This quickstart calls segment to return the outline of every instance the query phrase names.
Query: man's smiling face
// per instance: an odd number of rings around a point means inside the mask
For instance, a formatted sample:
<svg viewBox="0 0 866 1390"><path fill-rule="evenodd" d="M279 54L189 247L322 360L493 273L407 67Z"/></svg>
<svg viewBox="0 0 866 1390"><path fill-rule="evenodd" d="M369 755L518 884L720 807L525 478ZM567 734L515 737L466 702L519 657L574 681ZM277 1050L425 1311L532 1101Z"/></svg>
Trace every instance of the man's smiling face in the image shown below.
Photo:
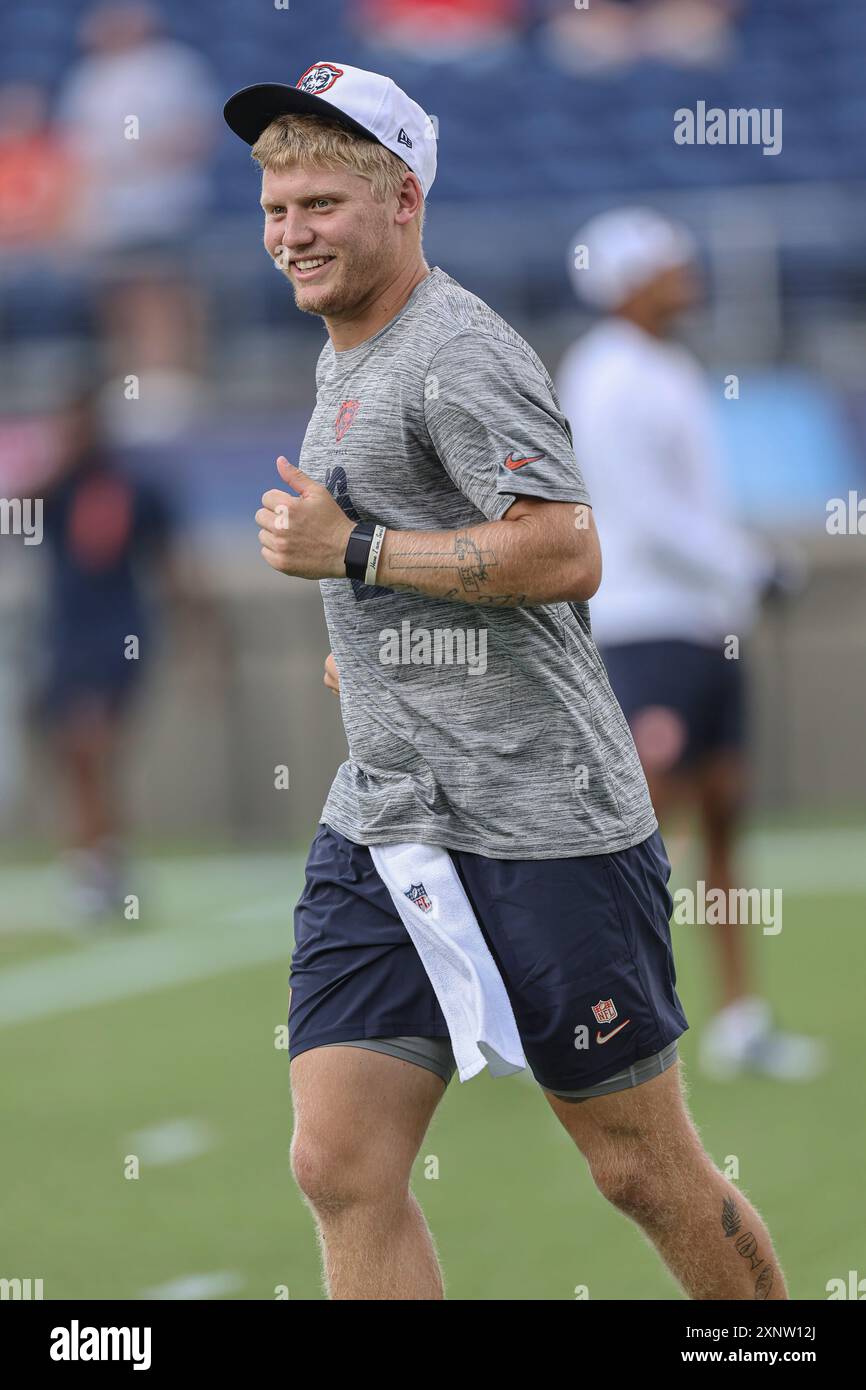
<svg viewBox="0 0 866 1390"><path fill-rule="evenodd" d="M351 316L386 279L399 252L399 234L393 218L397 200L374 201L370 180L347 170L299 165L285 172L263 171L261 203L265 213L264 245L293 286L298 309L335 319Z"/></svg>

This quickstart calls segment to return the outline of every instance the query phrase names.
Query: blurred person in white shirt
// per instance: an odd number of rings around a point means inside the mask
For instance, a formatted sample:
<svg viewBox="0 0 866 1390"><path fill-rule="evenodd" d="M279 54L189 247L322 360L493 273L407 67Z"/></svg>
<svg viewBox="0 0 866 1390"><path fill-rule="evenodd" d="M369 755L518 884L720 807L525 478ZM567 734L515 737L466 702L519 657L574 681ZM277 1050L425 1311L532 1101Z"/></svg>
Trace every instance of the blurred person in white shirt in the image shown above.
<svg viewBox="0 0 866 1390"><path fill-rule="evenodd" d="M95 280L102 329L112 359L124 362L126 372L147 376L147 393L156 414L175 411L179 397L195 397L206 350L205 309L193 262L201 219L211 197L210 153L215 146L219 105L208 62L196 49L162 33L161 15L146 2L99 4L85 14L79 33L84 55L72 70L59 96L56 120L68 148L81 170L79 207L67 241L83 255Z"/></svg>
<svg viewBox="0 0 866 1390"><path fill-rule="evenodd" d="M210 193L206 159L215 141L218 102L207 61L191 47L160 33L160 17L148 4L136 3L100 4L85 15L80 36L85 54L72 71L60 95L56 120L85 170L87 201L82 211L81 238L90 249L135 247L187 237L194 229Z"/></svg>
<svg viewBox="0 0 866 1390"><path fill-rule="evenodd" d="M737 523L727 493L709 386L697 358L669 336L675 317L698 302L702 291L694 240L687 229L646 208L622 208L596 216L576 236L569 263L576 293L604 315L566 353L557 376L558 396L573 428L575 450L587 479L604 558L604 579L591 607L593 630L615 693L630 724L660 822L679 806L698 804L707 890L721 889L728 904L737 885L735 852L747 787L743 675L739 650L775 577L772 557ZM816 1041L778 1031L753 976L744 923L710 925L718 965L719 1007L701 1038L700 1059L704 1071L722 1080L747 1070L783 1079L808 1079L822 1069L823 1049Z"/></svg>

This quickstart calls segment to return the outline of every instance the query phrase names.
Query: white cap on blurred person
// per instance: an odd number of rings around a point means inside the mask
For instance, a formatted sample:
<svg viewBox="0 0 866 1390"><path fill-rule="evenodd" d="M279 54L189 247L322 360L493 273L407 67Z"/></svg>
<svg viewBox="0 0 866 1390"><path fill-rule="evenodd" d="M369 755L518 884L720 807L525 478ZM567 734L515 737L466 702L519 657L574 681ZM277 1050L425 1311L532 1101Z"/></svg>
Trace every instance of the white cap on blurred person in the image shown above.
<svg viewBox="0 0 866 1390"><path fill-rule="evenodd" d="M693 262L698 250L693 236L683 224L668 220L650 208L627 207L600 214L593 218L577 233L569 254L569 270L572 283L578 297L600 309L615 310L634 293L663 272Z"/></svg>
<svg viewBox="0 0 866 1390"><path fill-rule="evenodd" d="M252 146L271 122L282 114L314 114L335 119L357 134L376 141L399 157L418 178L426 198L435 178L437 159L435 127L426 112L388 77L345 64L319 61L303 73L295 86L276 84L259 84L237 91L225 104L224 117L231 129Z"/></svg>

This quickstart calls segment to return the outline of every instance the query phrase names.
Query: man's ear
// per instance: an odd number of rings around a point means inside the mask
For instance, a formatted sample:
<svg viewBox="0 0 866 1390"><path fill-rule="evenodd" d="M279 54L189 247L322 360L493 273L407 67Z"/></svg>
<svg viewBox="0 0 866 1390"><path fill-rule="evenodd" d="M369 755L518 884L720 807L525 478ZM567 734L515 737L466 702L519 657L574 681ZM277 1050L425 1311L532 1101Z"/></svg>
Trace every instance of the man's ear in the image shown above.
<svg viewBox="0 0 866 1390"><path fill-rule="evenodd" d="M420 211L423 205L423 194L418 178L412 173L408 171L398 194L398 201L399 205L396 220L402 225L412 220Z"/></svg>

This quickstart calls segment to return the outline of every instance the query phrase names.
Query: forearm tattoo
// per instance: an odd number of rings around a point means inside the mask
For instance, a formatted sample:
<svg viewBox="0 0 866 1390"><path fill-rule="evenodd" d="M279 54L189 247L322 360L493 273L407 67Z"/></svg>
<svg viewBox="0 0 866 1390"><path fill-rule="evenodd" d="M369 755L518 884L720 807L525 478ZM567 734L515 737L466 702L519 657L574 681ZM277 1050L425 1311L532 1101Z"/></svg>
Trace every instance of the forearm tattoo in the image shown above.
<svg viewBox="0 0 866 1390"><path fill-rule="evenodd" d="M451 549L433 553L397 552L389 554L386 567L389 573L393 570L404 571L422 569L456 569L463 588L467 592L476 593L480 585L489 579L489 570L497 564L496 552L491 549L482 549L468 534L456 533Z"/></svg>

